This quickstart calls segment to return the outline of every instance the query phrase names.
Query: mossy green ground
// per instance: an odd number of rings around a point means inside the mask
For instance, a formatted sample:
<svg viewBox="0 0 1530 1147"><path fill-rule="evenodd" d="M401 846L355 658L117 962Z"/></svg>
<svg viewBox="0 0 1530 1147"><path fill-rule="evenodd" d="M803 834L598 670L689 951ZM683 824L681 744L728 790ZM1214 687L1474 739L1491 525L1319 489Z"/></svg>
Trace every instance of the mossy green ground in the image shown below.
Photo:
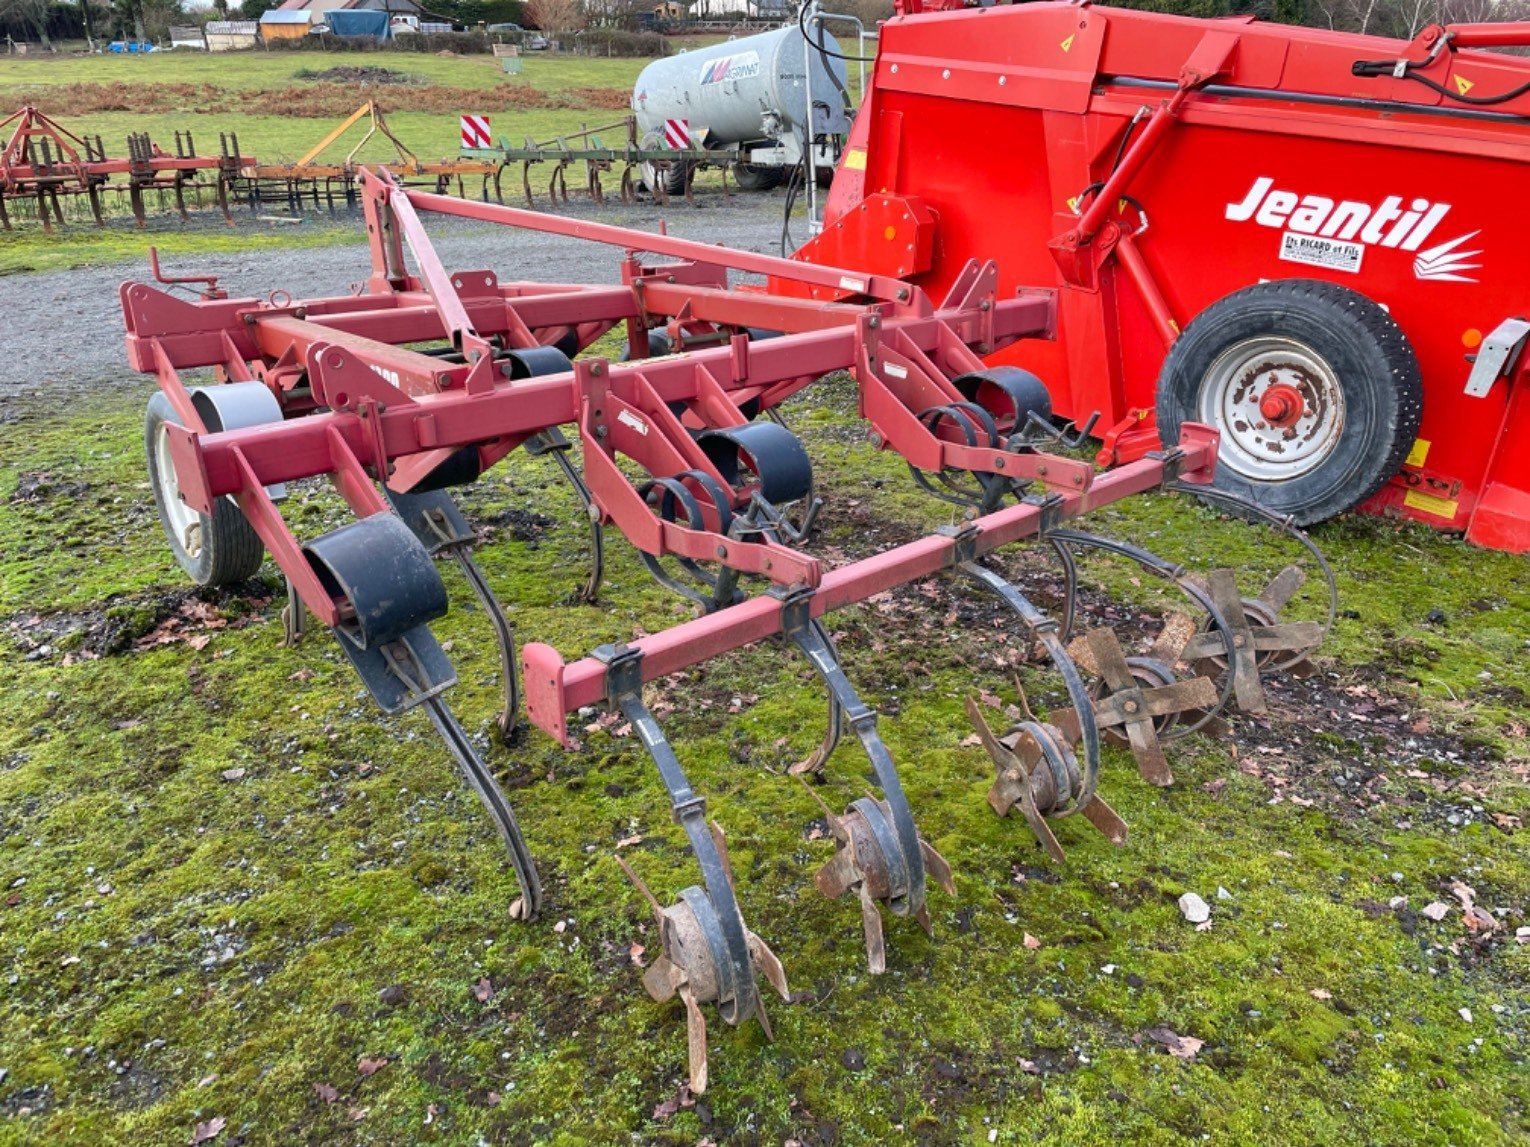
<svg viewBox="0 0 1530 1147"><path fill-rule="evenodd" d="M867 975L855 905L822 899L810 877L831 850L813 797L783 772L821 730L823 696L801 659L772 644L707 663L648 696L711 810L727 829L746 918L784 960L797 1002L771 1007L777 1041L712 1020L712 1089L676 1111L686 1051L682 1008L650 1002L638 980L659 945L648 910L612 860L617 848L662 897L696 880L654 771L633 740L596 728L572 754L531 730L509 748L488 741L498 667L487 624L455 574L446 574L456 608L438 627L461 674L451 701L511 794L540 863L550 907L540 923L509 921L515 890L492 828L421 716L382 720L323 632L283 648L272 571L235 592L193 596L165 552L142 464L139 418L144 392L0 409L0 950L0 1143L186 1142L199 1122L226 1120L219 1143L548 1142L998 1142L1481 1143L1524 1141L1530 947L1514 943L1530 887L1525 837L1527 565L1423 530L1355 517L1321 530L1347 609L1322 660L1329 695L1353 698L1354 714L1311 707L1282 692L1269 722L1244 722L1239 760L1224 742L1178 742L1172 789L1148 788L1121 750L1108 751L1103 788L1132 831L1119 850L1075 820L1059 825L1067 863L1051 864L1018 820L998 820L984 802L992 766L969 738L962 699L982 689L1014 700L1008 667L1019 645L997 613L957 614L975 591L944 578L833 617L850 673L877 707L923 830L957 870L957 897L933 892L934 943L907 919L889 924L889 974ZM585 555L574 502L547 464L516 459L465 496L470 515L493 530L479 557L526 640L551 641L569 657L685 618L616 539L601 605L571 604ZM893 459L864 445L842 384L819 388L793 409L829 497L820 552L866 554L949 520ZM1097 525L1196 564L1237 564L1256 586L1288 556L1245 525L1161 497L1103 512ZM1351 799L1339 786L1374 741L1363 713L1395 703L1434 740ZM1457 910L1437 924L1416 913L1459 879L1501 917L1495 939L1473 944ZM839 807L866 791L866 761L848 744L832 760L822 795ZM339 521L333 495L303 486L285 508L305 537ZM1091 562L1089 580L1147 604L1156 596L1132 571ZM1195 931L1174 903L1188 889L1212 902L1213 928ZM1159 1027L1205 1042L1193 1060L1174 1058L1146 1032ZM189 599L196 642L152 643ZM1041 585L1041 567L1006 557L1003 565ZM1046 673L1025 671L1034 698L1049 697Z"/></svg>

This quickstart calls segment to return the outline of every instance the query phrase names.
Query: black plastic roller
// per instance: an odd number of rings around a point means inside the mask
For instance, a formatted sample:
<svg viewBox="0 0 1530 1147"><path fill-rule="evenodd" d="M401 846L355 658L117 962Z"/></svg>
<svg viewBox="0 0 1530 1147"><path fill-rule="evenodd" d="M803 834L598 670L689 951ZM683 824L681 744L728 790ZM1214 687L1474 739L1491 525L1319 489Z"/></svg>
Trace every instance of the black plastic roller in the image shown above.
<svg viewBox="0 0 1530 1147"><path fill-rule="evenodd" d="M566 373L573 370L572 361L560 346L542 346L531 348L519 348L504 352L497 358L502 366L508 365L510 369L507 377L513 381L539 376Z"/></svg>
<svg viewBox="0 0 1530 1147"><path fill-rule="evenodd" d="M810 459L800 440L787 429L774 422L759 422L741 426L708 430L699 435L697 441L725 481L736 487L751 474L759 481L760 493L767 502L777 505L793 502L809 495L812 489L812 468Z"/></svg>
<svg viewBox="0 0 1530 1147"><path fill-rule="evenodd" d="M1053 411L1051 397L1046 385L1035 375L1019 367L1000 365L953 378L953 384L965 399L991 412L1003 434L1023 433L1032 414L1049 421Z"/></svg>
<svg viewBox="0 0 1530 1147"><path fill-rule="evenodd" d="M446 589L425 546L399 517L385 512L348 524L319 537L304 546L305 556L329 594L348 603L355 613L338 627L345 637L363 649L385 645L448 612Z"/></svg>

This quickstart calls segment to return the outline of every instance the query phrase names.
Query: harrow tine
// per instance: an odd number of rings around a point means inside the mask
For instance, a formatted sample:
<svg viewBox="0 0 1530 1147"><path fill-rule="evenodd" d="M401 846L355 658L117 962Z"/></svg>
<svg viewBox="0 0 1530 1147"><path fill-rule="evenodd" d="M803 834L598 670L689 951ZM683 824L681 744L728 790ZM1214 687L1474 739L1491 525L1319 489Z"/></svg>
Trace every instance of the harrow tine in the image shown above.
<svg viewBox="0 0 1530 1147"><path fill-rule="evenodd" d="M632 883L654 909L657 917L662 918L663 906L654 894L620 854L615 854L614 858Z"/></svg>
<svg viewBox="0 0 1530 1147"><path fill-rule="evenodd" d="M734 891L734 876L724 834L717 822L707 823L704 798L694 792L661 728L642 700L641 653L621 646L602 646L594 655L606 665L607 705L634 725L671 798L673 815L683 828L702 872L704 887L686 887L673 905L664 908L621 858L617 859L654 908L660 927L663 953L643 976L644 987L658 1003L679 995L686 1006L690 1087L699 1095L708 1084L706 1021L699 1005L714 1002L725 1021L734 1026L756 1016L769 1037L771 1033L756 981L761 973L782 996L789 999L785 976L778 959L765 942L745 925Z"/></svg>
<svg viewBox="0 0 1530 1147"><path fill-rule="evenodd" d="M1190 616L1180 611L1172 611L1165 616L1163 628L1149 649L1148 656L1172 668L1182 660L1185 647L1196 631L1196 624Z"/></svg>
<svg viewBox="0 0 1530 1147"><path fill-rule="evenodd" d="M282 644L287 647L295 647L301 639L305 627L306 609L293 581L285 578L287 602L280 611L284 634Z"/></svg>
<svg viewBox="0 0 1530 1147"><path fill-rule="evenodd" d="M880 801L870 796L853 801L844 815L828 817L839 848L815 876L815 884L831 899L855 889L860 903L870 971L875 975L885 971L885 943L879 909L885 905L894 915L912 915L927 926L927 913L923 915L927 874L936 878L947 894L955 894L949 864L919 835L895 765L876 728L876 713L858 697L821 625L814 625L810 614L812 591L771 591L782 599L782 632L796 644L835 695L843 717L862 744L884 796ZM934 856L936 863L927 870L926 856Z"/></svg>
<svg viewBox="0 0 1530 1147"><path fill-rule="evenodd" d="M591 568L585 584L578 593L579 600L588 604L596 603L603 580L604 556L604 536L599 509L590 490L578 468L574 466L568 455L572 444L554 427L535 435L523 445L532 456L550 455L564 477L576 494L585 512L590 528Z"/></svg>
<svg viewBox="0 0 1530 1147"><path fill-rule="evenodd" d="M806 758L791 765L788 770L789 775L822 774L827 762L841 740L843 728L843 713L838 696L830 691L828 698L828 714L825 736L819 746ZM819 639L833 651L832 638L820 620L815 619L809 623L817 629Z"/></svg>
<svg viewBox="0 0 1530 1147"><path fill-rule="evenodd" d="M1284 607L1299 590L1306 580L1305 572L1299 566L1291 565L1286 567L1257 595L1257 599L1272 609L1277 611Z"/></svg>
<svg viewBox="0 0 1530 1147"><path fill-rule="evenodd" d="M470 741L441 696L435 695L426 700L427 710L433 723L442 736L465 777L493 818L509 853L521 895L510 907L509 914L513 920L532 920L541 912L543 895L536 867L508 799L472 746Z"/></svg>

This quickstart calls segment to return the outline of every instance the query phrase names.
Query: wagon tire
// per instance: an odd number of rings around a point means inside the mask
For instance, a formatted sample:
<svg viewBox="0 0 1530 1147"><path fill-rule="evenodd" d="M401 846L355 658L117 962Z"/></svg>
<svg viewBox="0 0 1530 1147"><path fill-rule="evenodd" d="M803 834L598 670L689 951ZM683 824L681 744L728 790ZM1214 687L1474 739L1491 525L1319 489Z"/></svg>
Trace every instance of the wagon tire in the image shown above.
<svg viewBox="0 0 1530 1147"><path fill-rule="evenodd" d="M641 180L644 187L651 193L661 184L665 195L669 197L684 196L688 182L695 164L687 160L671 160L666 168L661 169L656 163L648 162L643 163L641 169Z"/></svg>
<svg viewBox="0 0 1530 1147"><path fill-rule="evenodd" d="M1220 299L1195 318L1169 351L1158 382L1157 419L1164 442L1177 442L1182 422L1210 424L1222 434L1214 486L1309 526L1364 503L1396 473L1413 446L1422 416L1423 388L1417 360L1407 336L1381 306L1350 288L1313 280L1284 280L1251 286Z"/></svg>
<svg viewBox="0 0 1530 1147"><path fill-rule="evenodd" d="M167 449L166 425L181 425L181 421L166 395L156 394L148 404L145 422L145 447L149 476L159 518L176 563L200 586L211 587L232 584L252 578L262 565L265 550L262 542L237 503L229 496L220 496L211 515L203 514L186 505L179 497L178 482Z"/></svg>
<svg viewBox="0 0 1530 1147"><path fill-rule="evenodd" d="M742 191L765 192L777 188L784 180L785 172L784 168L743 163L734 164L732 172L736 184Z"/></svg>

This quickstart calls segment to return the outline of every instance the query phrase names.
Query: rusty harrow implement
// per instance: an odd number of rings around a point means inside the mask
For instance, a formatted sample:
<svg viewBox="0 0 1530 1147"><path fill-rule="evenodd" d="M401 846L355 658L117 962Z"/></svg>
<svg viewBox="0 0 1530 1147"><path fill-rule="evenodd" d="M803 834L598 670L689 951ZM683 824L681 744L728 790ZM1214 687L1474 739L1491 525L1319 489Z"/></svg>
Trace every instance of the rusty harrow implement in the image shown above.
<svg viewBox="0 0 1530 1147"><path fill-rule="evenodd" d="M138 226L145 226L149 197L171 195L177 212L186 219L188 191L199 200L204 189L210 187L225 218L229 218L227 191L238 170L224 157L197 156L191 132L175 132L175 154L168 154L142 132L128 136L128 158L108 158L99 135L93 139L78 137L29 104L0 123L0 136L9 128L10 134L0 152L0 228L13 229L6 203L24 200L35 206L37 217L47 234L65 222L62 198L83 196L96 223L104 226L103 199L109 193L126 196ZM211 184L200 181L204 174L211 176Z"/></svg>
<svg viewBox="0 0 1530 1147"><path fill-rule="evenodd" d="M702 166L713 166L721 172L723 195L729 195L728 172L738 160L738 149L706 149L697 144L680 149L663 146L660 139L639 138L637 119L630 115L611 123L538 141L529 136L519 148L502 139L497 146L461 149L463 161L486 161L495 165L492 183L496 200L503 202L503 171L514 165L520 165L522 192L528 207L536 205L531 172L540 168L548 177L547 196L552 205L569 202L570 188L568 174L571 168L583 177L573 187L596 203L605 203L604 176L619 170L616 182L622 203L634 202L638 197L640 184L661 205L671 197L670 187L681 184L683 197L692 202L694 173ZM619 133L625 140L620 147L604 145L600 133Z"/></svg>
<svg viewBox="0 0 1530 1147"><path fill-rule="evenodd" d="M1294 565L1249 597L1226 570L1197 579L1169 559L1080 529L1076 520L1099 507L1161 488L1206 493L1218 451L1215 433L1188 423L1177 445L1104 473L1066 454L1087 429L1058 428L1042 382L1018 368L986 368L978 354L1053 334L1056 300L1048 290L998 296L996 267L973 262L938 301L900 280L408 190L387 175L363 171L359 184L371 240L371 276L355 296L231 300L210 279L194 301L136 282L121 286L130 361L161 384L147 411L146 446L159 511L176 559L201 584L250 577L268 551L287 577L295 605L324 623L385 712L423 707L500 831L520 890L510 914L529 920L544 906L537 868L509 803L445 700L455 673L429 625L449 608L435 556L458 560L494 621L504 664L504 731L521 709L512 626L469 554L475 535L449 494L519 448L554 458L589 510L595 563L585 594L598 592L603 529L616 526L660 582L697 606L693 621L568 662L548 644L527 644L519 657L526 712L537 726L568 746L567 713L603 705L633 724L703 876L667 906L628 870L657 916L663 951L643 979L654 999L682 998L687 1013L692 1087L707 1085L705 1003L733 1025L755 1017L769 1030L759 977L786 996L785 971L764 940L746 925L724 838L643 696L643 685L733 649L780 636L801 654L827 687L830 721L821 747L797 769L820 783L843 733L869 758L879 792L853 798L842 814L823 804L836 847L815 878L822 892L856 901L872 972L886 968L885 913L932 929L927 886L954 893L950 866L920 834L895 763L824 622L825 615L905 583L950 572L1000 600L1064 684L1069 705L995 733L971 710L996 772L989 803L1001 816L1018 807L1050 854L1063 856L1053 826L1076 813L1118 843L1127 827L1098 793L1102 740L1128 745L1149 782L1170 783L1164 745L1219 724L1226 708L1264 709L1263 674L1303 664L1327 625L1282 618L1305 573ZM781 403L830 371L852 373L873 443L902 455L922 486L961 507L958 525L831 570L806 549L819 509L808 451L775 416ZM619 285L596 287L501 282L491 270L446 271L419 222L423 211L588 239L624 250ZM1188 600L1143 654L1103 627L1075 634L1076 554L1100 550L1162 577ZM1049 547L1060 563L1063 615L1049 617L984 557L1028 538ZM295 538L279 509L287 482L329 476L356 519L317 537ZM730 270L852 293L832 304L727 286ZM629 361L572 357L619 324L627 330ZM212 367L219 383L188 388L181 372ZM1320 555L1286 521L1268 524L1299 539L1327 577ZM1257 507L1211 492L1240 514L1267 518Z"/></svg>
<svg viewBox="0 0 1530 1147"><path fill-rule="evenodd" d="M222 157L235 170L234 197L257 211L264 205L278 205L297 213L307 201L316 208L323 204L333 213L339 203L354 209L357 199L357 182L364 165L384 168L397 180L408 185L424 185L446 194L455 182L459 195L465 194L468 180L478 180L480 196L487 200L491 182L497 191L500 165L471 157L423 161L404 144L390 128L381 107L371 99L360 106L301 157L292 163L261 163L239 154L237 135L222 140ZM385 160L361 160L360 153L376 137L392 146L394 154ZM343 156L337 155L339 142L357 125L366 123L367 128Z"/></svg>

